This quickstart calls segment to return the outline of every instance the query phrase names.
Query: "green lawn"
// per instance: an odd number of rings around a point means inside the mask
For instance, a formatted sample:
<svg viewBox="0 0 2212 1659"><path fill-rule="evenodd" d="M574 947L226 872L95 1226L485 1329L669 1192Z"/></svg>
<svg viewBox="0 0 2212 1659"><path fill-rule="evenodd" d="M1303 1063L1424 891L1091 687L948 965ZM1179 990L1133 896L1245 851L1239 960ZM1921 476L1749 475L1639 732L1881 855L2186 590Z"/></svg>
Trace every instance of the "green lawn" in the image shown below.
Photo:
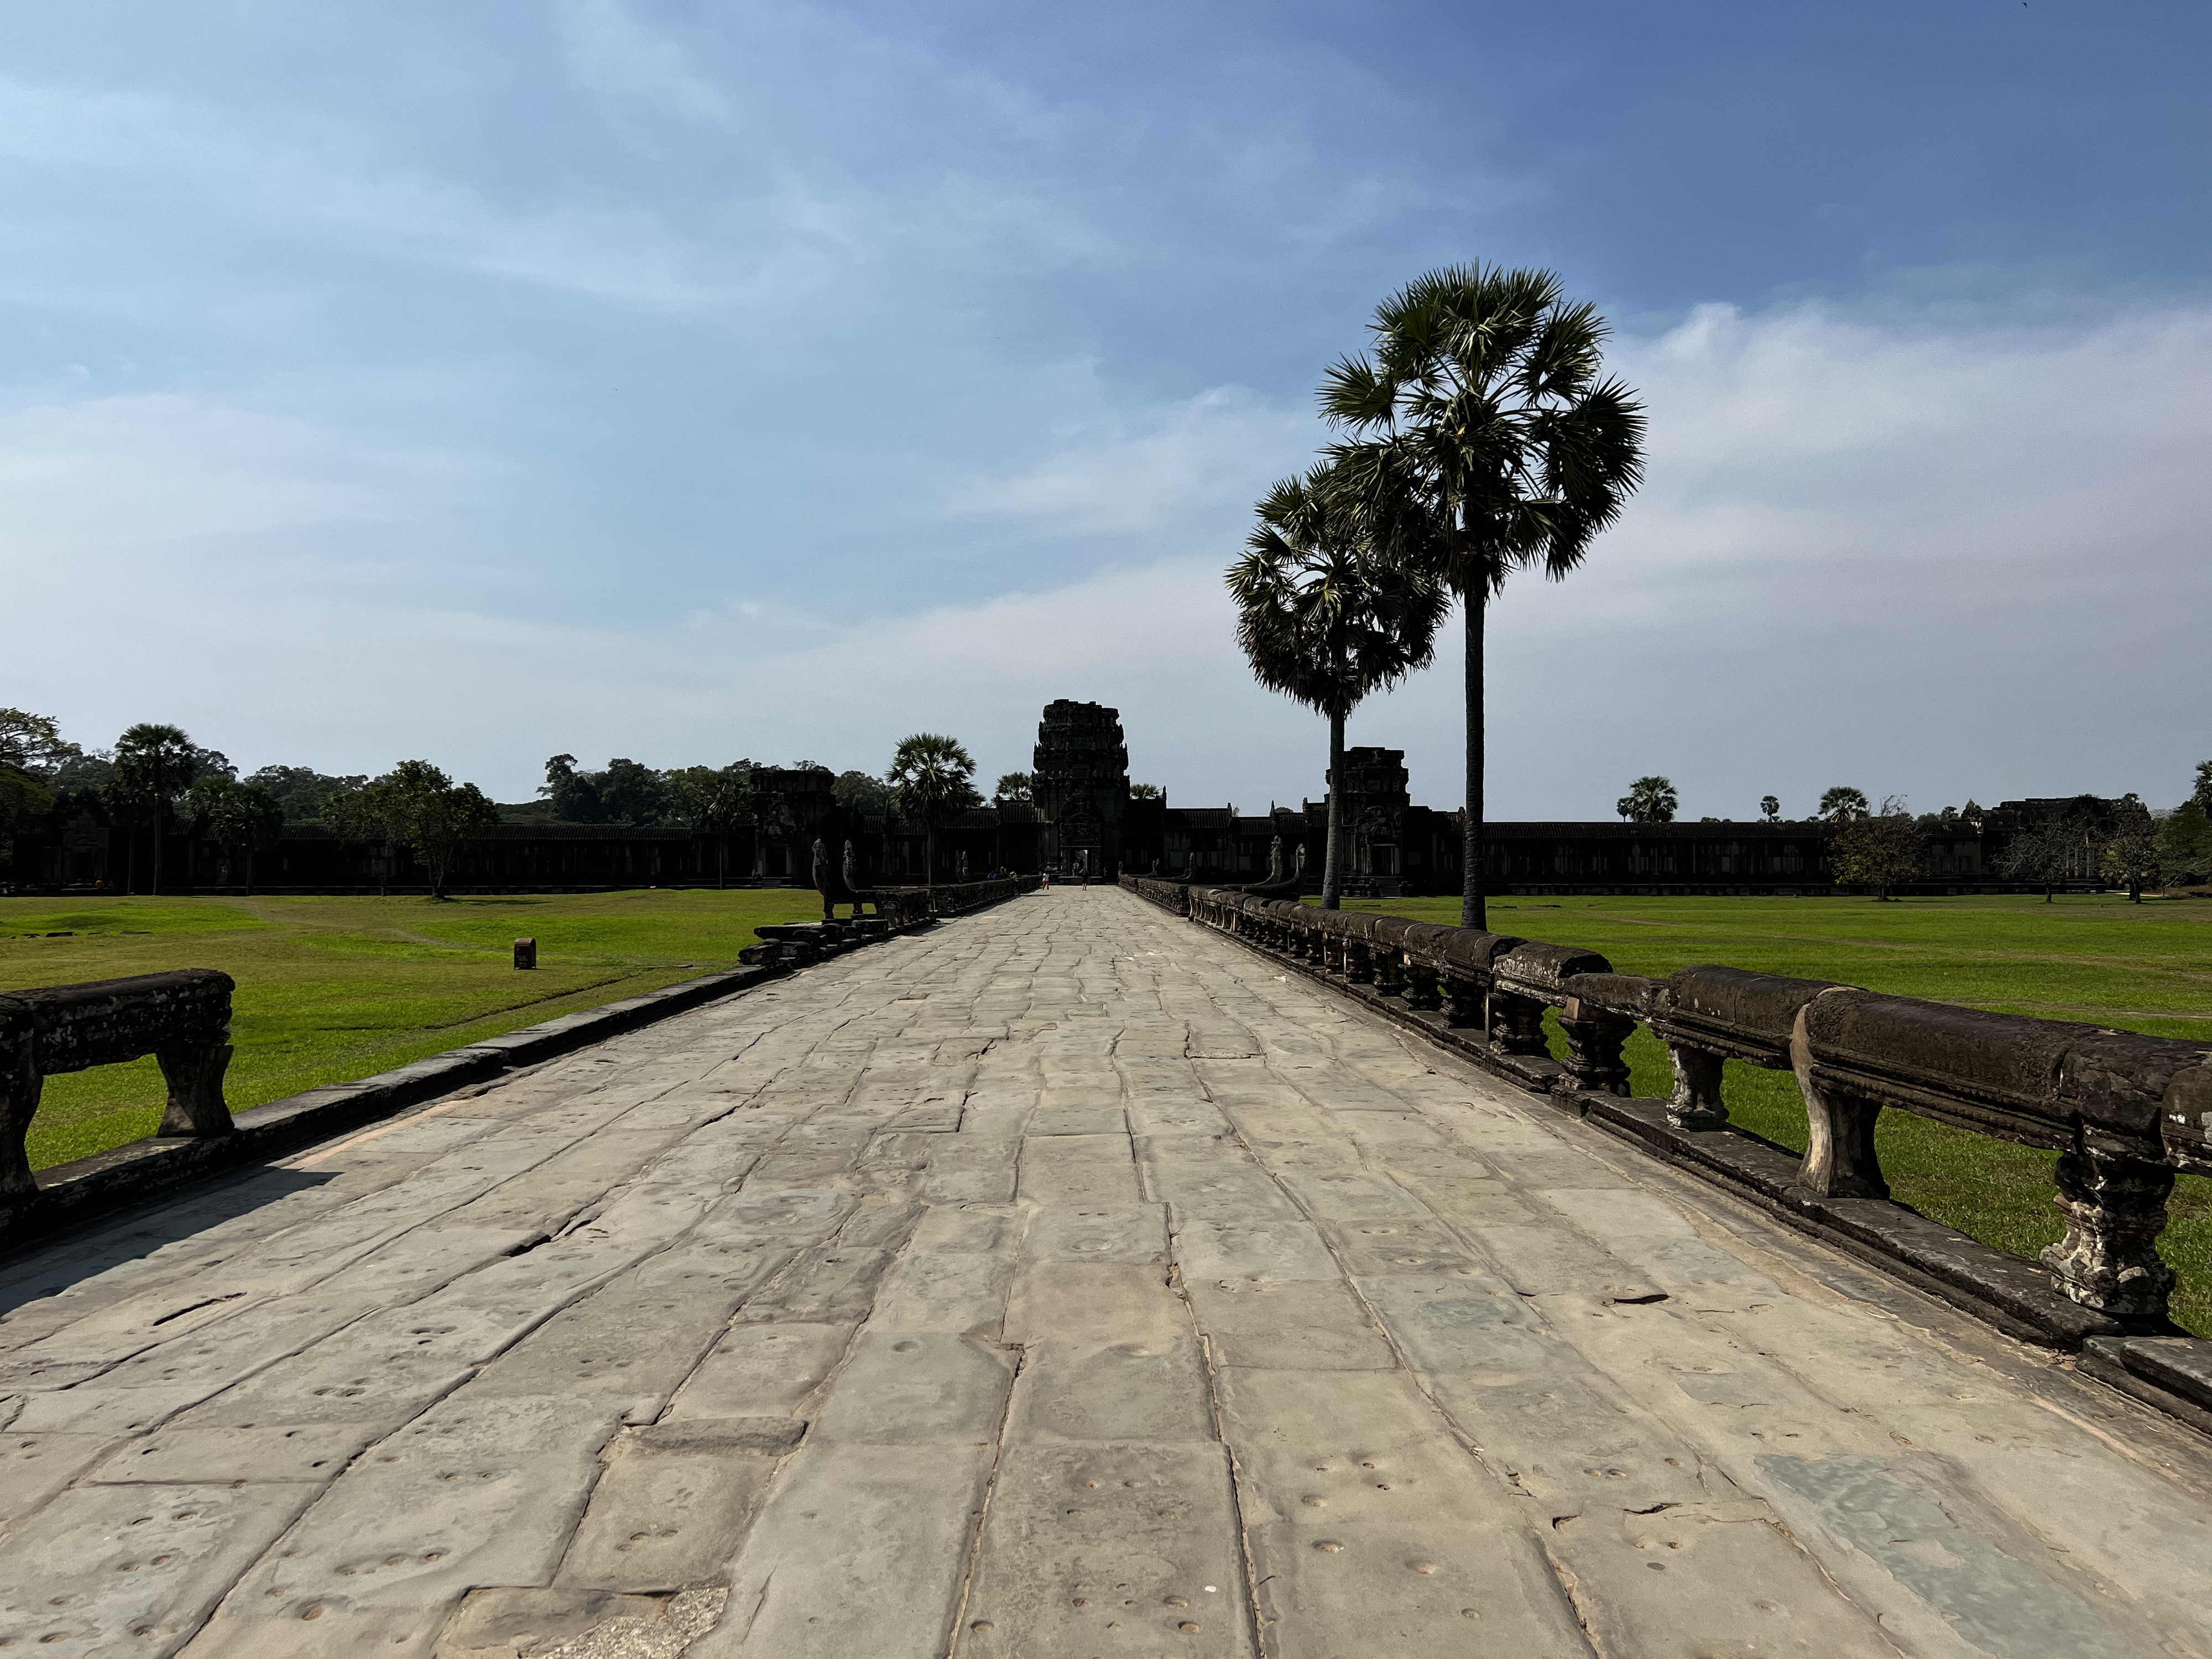
<svg viewBox="0 0 2212 1659"><path fill-rule="evenodd" d="M258 1105L323 1083L355 1079L432 1054L733 965L757 926L818 917L821 902L810 890L644 890L599 894L470 896L438 903L422 897L337 897L0 899L0 989L84 981L185 966L221 969L238 981L228 1095L234 1109ZM49 1079L28 1141L33 1168L63 1163L144 1136L157 1125L164 1090L151 1059ZM538 970L518 973L511 965L511 941L521 935L538 940Z"/></svg>
<svg viewBox="0 0 2212 1659"><path fill-rule="evenodd" d="M1685 965L1715 963L2000 1011L2212 1042L2212 902L2179 900L2131 904L2118 896L1917 898L1614 897L1583 896L1493 902L1489 922L1496 932L1601 951L1618 970L1661 977ZM1893 1111L1883 1113L1876 1133L1885 1172L1897 1199L1984 1242L2030 1258L2064 1231L2051 1200L2053 1156ZM2179 1176L2160 1252L2179 1274L2173 1317L2197 1334L2212 1335L2212 1180ZM1801 1152L1807 1139L1803 1106L1791 1075L1729 1062L1723 1091L1735 1123ZM1663 1097L1672 1090L1665 1048L1640 1028L1627 1049L1635 1094ZM1351 907L1455 925L1458 899L1348 901ZM1565 1048L1553 1022L1554 1054Z"/></svg>

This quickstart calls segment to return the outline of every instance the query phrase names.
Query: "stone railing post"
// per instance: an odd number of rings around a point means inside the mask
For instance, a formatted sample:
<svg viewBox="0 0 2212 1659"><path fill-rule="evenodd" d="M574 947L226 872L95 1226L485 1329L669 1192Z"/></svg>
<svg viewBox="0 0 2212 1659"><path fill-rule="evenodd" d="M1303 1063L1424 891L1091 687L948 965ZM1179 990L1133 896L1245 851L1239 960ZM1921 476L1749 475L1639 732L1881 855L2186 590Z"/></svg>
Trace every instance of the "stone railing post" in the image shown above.
<svg viewBox="0 0 2212 1659"><path fill-rule="evenodd" d="M1725 1126L1729 1115L1723 1098L1723 1055L1675 1040L1668 1044L1674 1085L1667 1109L1668 1121L1674 1127L1691 1130L1711 1130Z"/></svg>
<svg viewBox="0 0 2212 1659"><path fill-rule="evenodd" d="M1376 979L1375 955L1367 939L1346 937L1344 942L1344 978L1348 984L1371 984Z"/></svg>
<svg viewBox="0 0 2212 1659"><path fill-rule="evenodd" d="M1532 998L1492 990L1488 999L1488 1030L1492 1049L1504 1055L1548 1056L1548 1045L1541 1024L1546 1005Z"/></svg>
<svg viewBox="0 0 2212 1659"><path fill-rule="evenodd" d="M234 1133L234 1125L224 1096L223 1082L233 1053L227 1028L208 1038L161 1046L154 1053L167 1086L167 1103L156 1134L163 1136L216 1137Z"/></svg>
<svg viewBox="0 0 2212 1659"><path fill-rule="evenodd" d="M2042 1250L2040 1260L2052 1270L2056 1288L2075 1303L2121 1318L2163 1318L2177 1275L2160 1257L2155 1242L2168 1223L2166 1203L2177 1175L2171 1165L2085 1152L2067 1152L2057 1161L2056 1204L2069 1223L2065 1239Z"/></svg>
<svg viewBox="0 0 2212 1659"><path fill-rule="evenodd" d="M37 1183L28 1164L24 1143L41 1097L44 1080L34 1061L32 1021L27 1011L0 999L0 1195L28 1195L37 1192Z"/></svg>
<svg viewBox="0 0 2212 1659"><path fill-rule="evenodd" d="M1487 1029L1487 995L1483 983L1473 976L1447 972L1440 975L1447 1003L1445 1024L1451 1029Z"/></svg>
<svg viewBox="0 0 2212 1659"><path fill-rule="evenodd" d="M1442 1008L1443 1002L1440 988L1440 976L1436 968L1417 958L1408 957L1406 965L1406 1000L1409 1008L1417 1011L1434 1011Z"/></svg>
<svg viewBox="0 0 2212 1659"><path fill-rule="evenodd" d="M1589 1006L1571 996L1560 1012L1560 1024L1568 1048L1564 1066L1580 1089L1625 1097L1630 1094L1629 1070L1622 1056L1626 1042L1635 1029L1635 1021Z"/></svg>
<svg viewBox="0 0 2212 1659"><path fill-rule="evenodd" d="M1820 1196L1887 1199L1891 1195L1881 1173L1874 1136L1881 1103L1814 1083L1811 1048L1807 1029L1808 1012L1820 999L1816 998L1796 1012L1790 1052L1808 1115L1808 1146L1800 1176L1804 1185Z"/></svg>
<svg viewBox="0 0 2212 1659"><path fill-rule="evenodd" d="M1405 994L1407 981L1407 965L1404 952L1401 950L1386 946L1377 948L1373 953L1376 988L1379 994L1389 996L1401 996Z"/></svg>

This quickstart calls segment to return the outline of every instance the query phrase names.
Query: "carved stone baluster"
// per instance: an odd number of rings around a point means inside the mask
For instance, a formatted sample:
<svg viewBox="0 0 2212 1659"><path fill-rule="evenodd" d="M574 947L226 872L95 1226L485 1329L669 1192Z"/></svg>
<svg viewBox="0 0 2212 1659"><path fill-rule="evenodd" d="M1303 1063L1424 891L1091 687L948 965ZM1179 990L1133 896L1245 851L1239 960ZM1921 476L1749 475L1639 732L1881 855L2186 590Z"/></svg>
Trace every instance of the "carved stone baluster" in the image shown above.
<svg viewBox="0 0 2212 1659"><path fill-rule="evenodd" d="M167 1136L215 1137L234 1133L234 1127L224 1097L223 1082L234 1050L227 1042L228 1030L210 1038L163 1046L155 1049L155 1058L169 1089L167 1107L157 1133Z"/></svg>
<svg viewBox="0 0 2212 1659"><path fill-rule="evenodd" d="M30 1031L27 1026L15 1033L0 1028L0 1195L27 1195L37 1192L37 1184L26 1155L25 1140L41 1097L44 1079L36 1068Z"/></svg>
<svg viewBox="0 0 2212 1659"><path fill-rule="evenodd" d="M1560 1024L1568 1045L1565 1067L1579 1089L1626 1097L1630 1093L1629 1070L1621 1055L1626 1040L1635 1029L1634 1021L1586 1005L1571 997L1561 1012Z"/></svg>
<svg viewBox="0 0 2212 1659"><path fill-rule="evenodd" d="M1380 994L1389 996L1403 996L1406 988L1406 959L1402 951L1383 946L1372 951L1376 988Z"/></svg>
<svg viewBox="0 0 2212 1659"><path fill-rule="evenodd" d="M1486 1029L1488 1000L1481 981L1471 976L1448 973L1441 976L1447 1001L1446 1026L1452 1029Z"/></svg>
<svg viewBox="0 0 2212 1659"><path fill-rule="evenodd" d="M1534 999L1495 991L1489 996L1489 1032L1492 1049L1502 1054L1548 1056L1548 1044L1541 1025L1545 1005Z"/></svg>
<svg viewBox="0 0 2212 1659"><path fill-rule="evenodd" d="M1806 1011L1801 1008L1795 1018L1791 1043L1791 1058L1808 1115L1808 1148L1800 1173L1803 1185L1821 1196L1887 1199L1891 1195L1881 1170L1874 1134L1881 1103L1824 1088L1814 1081Z"/></svg>
<svg viewBox="0 0 2212 1659"><path fill-rule="evenodd" d="M1407 1007L1419 1011L1433 1011L1443 1006L1437 969L1417 959L1408 958L1406 966L1407 988L1405 994Z"/></svg>
<svg viewBox="0 0 2212 1659"><path fill-rule="evenodd" d="M1716 1129L1727 1124L1729 1114L1723 1098L1723 1055L1676 1042L1668 1045L1674 1080L1674 1092L1668 1104L1668 1121L1675 1127L1693 1130Z"/></svg>
<svg viewBox="0 0 2212 1659"><path fill-rule="evenodd" d="M2069 1233L2060 1243L2044 1249L2040 1260L2053 1271L2054 1287L2078 1304L2118 1317L2149 1321L2163 1320L2176 1273L2160 1259L2154 1243L2167 1224L2166 1201L2175 1181L2175 1170L2166 1164L2071 1152L2060 1157L2057 1168L2057 1206L2068 1219Z"/></svg>
<svg viewBox="0 0 2212 1659"><path fill-rule="evenodd" d="M1375 954L1368 941L1363 939L1347 938L1345 942L1344 979L1350 984L1371 984L1376 979Z"/></svg>

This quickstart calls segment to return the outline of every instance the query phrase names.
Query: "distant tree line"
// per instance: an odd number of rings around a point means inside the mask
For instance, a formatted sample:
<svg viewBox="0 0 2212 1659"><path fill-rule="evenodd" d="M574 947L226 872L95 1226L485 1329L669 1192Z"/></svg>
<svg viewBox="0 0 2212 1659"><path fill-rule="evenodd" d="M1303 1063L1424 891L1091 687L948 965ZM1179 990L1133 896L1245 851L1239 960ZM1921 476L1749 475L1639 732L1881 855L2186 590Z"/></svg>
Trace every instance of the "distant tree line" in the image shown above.
<svg viewBox="0 0 2212 1659"><path fill-rule="evenodd" d="M267 765L241 778L233 762L171 723L133 724L108 748L87 749L64 738L53 717L0 708L0 847L63 793L97 797L110 822L127 830L158 830L179 817L198 823L240 864L250 891L254 860L290 824L320 823L347 840L407 849L430 874L434 895L442 896L455 848L502 820L688 828L721 842L726 879L728 838L745 826L792 832L775 820L781 797L762 775L778 769L830 771L811 761L777 769L751 760L659 769L620 757L592 771L567 753L549 758L537 801L502 805L426 760L404 760L380 776L325 775L307 766ZM1231 579L1241 608L1240 636L1260 678L1331 716L1333 760L1342 748L1342 718L1366 695L1422 665L1451 586L1376 562L1368 528L1322 471L1277 486ZM2191 794L2173 811L2155 814L2130 793L2116 817L2083 804L2013 833L1990 873L2044 887L2047 898L2066 880L2098 879L2129 891L2212 884L2212 760L2197 765ZM1923 873L1929 838L1980 828L1984 811L1973 802L1915 817L1897 795L1874 807L1863 790L1839 785L1824 792L1817 805L1838 878L1888 892ZM830 793L846 812L893 817L934 833L984 799L974 786L975 760L955 738L922 732L901 741L883 775L851 769L831 775ZM1663 775L1637 778L1615 810L1631 822L1673 822L1680 793ZM1031 773L1000 775L992 797L1000 805L1033 803L1038 781ZM163 837L150 836L149 886L161 891ZM126 839L126 884L136 890L138 836ZM1759 802L1762 821L1781 822L1781 802L1771 794ZM1157 786L1132 784L1133 798L1158 798Z"/></svg>

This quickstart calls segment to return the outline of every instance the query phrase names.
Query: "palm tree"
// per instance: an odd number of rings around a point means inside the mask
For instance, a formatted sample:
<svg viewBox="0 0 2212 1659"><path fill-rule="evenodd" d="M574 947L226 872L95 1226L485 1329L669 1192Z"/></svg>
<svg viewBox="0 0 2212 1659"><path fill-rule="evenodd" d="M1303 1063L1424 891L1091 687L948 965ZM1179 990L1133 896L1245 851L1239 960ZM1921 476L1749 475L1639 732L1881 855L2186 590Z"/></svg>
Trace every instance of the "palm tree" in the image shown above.
<svg viewBox="0 0 2212 1659"><path fill-rule="evenodd" d="M1565 301L1555 273L1476 265L1447 267L1420 277L1377 307L1371 356L1340 361L1322 384L1320 405L1328 422L1352 436L1330 451L1372 539L1390 558L1431 571L1463 602L1466 639L1466 791L1462 926L1484 927L1484 623L1486 606L1512 572L1537 564L1556 580L1578 567L1595 537L1615 520L1643 475L1644 410L1620 381L1599 378L1606 325L1589 305Z"/></svg>
<svg viewBox="0 0 2212 1659"><path fill-rule="evenodd" d="M121 734L116 744L114 792L128 815L142 815L153 824L152 893L161 893L163 823L176 797L190 787L206 767L207 758L181 728L172 724L145 722L134 725Z"/></svg>
<svg viewBox="0 0 2212 1659"><path fill-rule="evenodd" d="M1665 823L1673 822L1680 802L1672 781L1662 775L1648 775L1634 781L1628 794L1615 804L1618 815L1633 822Z"/></svg>
<svg viewBox="0 0 2212 1659"><path fill-rule="evenodd" d="M1832 823L1846 823L1868 817L1870 810L1869 799L1863 792L1853 787L1838 786L1827 789L1821 797L1817 809L1819 817Z"/></svg>
<svg viewBox="0 0 2212 1659"><path fill-rule="evenodd" d="M962 811L981 802L971 782L977 764L957 739L943 734L918 732L900 742L885 776L899 813L923 823L927 833L925 883L933 886L935 834L941 824L951 822Z"/></svg>
<svg viewBox="0 0 2212 1659"><path fill-rule="evenodd" d="M1322 908L1339 908L1340 893L1344 741L1347 716L1364 696L1427 665L1449 599L1440 582L1425 570L1382 560L1354 528L1328 466L1322 465L1303 477L1280 481L1257 507L1257 524L1247 538L1247 553L1228 571L1228 586L1240 609L1238 639L1261 684L1313 707L1329 720L1328 822Z"/></svg>

